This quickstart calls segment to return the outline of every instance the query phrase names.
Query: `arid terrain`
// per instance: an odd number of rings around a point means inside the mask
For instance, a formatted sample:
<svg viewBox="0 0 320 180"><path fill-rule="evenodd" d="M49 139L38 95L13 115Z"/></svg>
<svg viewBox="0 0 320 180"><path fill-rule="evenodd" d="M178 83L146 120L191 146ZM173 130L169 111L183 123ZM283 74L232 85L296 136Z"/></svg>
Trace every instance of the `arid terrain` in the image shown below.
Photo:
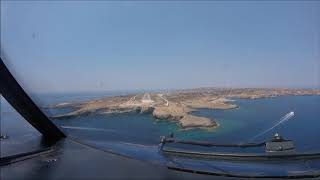
<svg viewBox="0 0 320 180"><path fill-rule="evenodd" d="M320 90L306 89L264 89L252 88L234 89L212 88L200 88L198 89L190 89L170 91L162 91L150 93L132 94L131 95L107 97L96 100L94 100L83 102L66 102L50 106L50 108L70 108L74 111L52 117L58 119L63 119L92 114L117 113L131 112L134 111L138 113L150 113L157 119L162 119L176 121L183 129L192 128L213 128L218 126L215 120L196 116L190 114L191 111L195 111L199 108L220 109L230 109L238 107L232 98L244 98L248 99L267 98L290 95L292 96L307 95L320 95Z"/></svg>

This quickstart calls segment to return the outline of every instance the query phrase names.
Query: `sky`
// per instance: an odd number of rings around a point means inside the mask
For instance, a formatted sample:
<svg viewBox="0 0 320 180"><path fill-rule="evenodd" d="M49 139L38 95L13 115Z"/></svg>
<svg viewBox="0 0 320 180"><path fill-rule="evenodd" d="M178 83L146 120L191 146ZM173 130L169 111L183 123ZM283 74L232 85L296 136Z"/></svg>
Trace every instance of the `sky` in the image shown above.
<svg viewBox="0 0 320 180"><path fill-rule="evenodd" d="M59 1L55 2L43 1L1 1L1 56L6 64L23 86L27 89L34 92L81 92L140 89L165 89L211 87L259 87L320 88L320 1L261 1L230 1L226 2L216 1L176 1L172 2L164 1L125 1L121 2L107 1Z"/></svg>

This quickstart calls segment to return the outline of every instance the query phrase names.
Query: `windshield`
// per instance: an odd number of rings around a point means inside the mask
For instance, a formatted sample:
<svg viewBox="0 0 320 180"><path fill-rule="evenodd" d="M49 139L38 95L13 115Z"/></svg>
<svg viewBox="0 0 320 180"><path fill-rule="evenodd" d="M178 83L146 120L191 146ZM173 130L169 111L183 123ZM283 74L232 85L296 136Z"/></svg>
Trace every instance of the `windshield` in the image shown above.
<svg viewBox="0 0 320 180"><path fill-rule="evenodd" d="M228 144L260 143L268 141L277 133L286 140L293 140L297 152L320 152L320 146L318 142L320 110L320 58L319 54L320 30L320 3L315 1L247 2L192 2L145 2L63 1L53 2L27 1L1 1L1 56L5 64L21 85L46 115L69 136L97 147L125 153L132 153L141 158L145 158L157 150L161 136L171 135L176 139ZM184 149L204 151L265 153L265 149L256 147L249 150L226 147L205 148L187 144ZM7 118L4 112L0 123L6 123ZM145 153L137 153L136 148Z"/></svg>

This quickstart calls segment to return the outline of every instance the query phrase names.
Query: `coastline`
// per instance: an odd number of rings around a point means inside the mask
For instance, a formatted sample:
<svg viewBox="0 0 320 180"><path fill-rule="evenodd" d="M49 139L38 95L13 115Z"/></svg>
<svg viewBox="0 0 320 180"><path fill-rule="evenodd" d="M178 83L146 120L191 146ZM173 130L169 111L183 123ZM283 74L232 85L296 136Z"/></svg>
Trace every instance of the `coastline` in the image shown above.
<svg viewBox="0 0 320 180"><path fill-rule="evenodd" d="M320 95L320 90L283 89L235 89L231 91L229 90L214 89L210 90L206 89L207 90L183 90L167 93L150 93L115 96L107 97L79 103L65 102L51 106L50 108L69 108L75 110L68 113L58 115L51 117L57 119L64 119L91 114L120 113L130 112L145 113L151 113L154 118L177 122L182 129L205 128L209 129L219 127L218 123L213 119L206 118L189 114L202 108L209 109L219 109L223 110L240 108L232 98L246 99L255 100L253 99L270 98L291 95L295 96L308 95Z"/></svg>

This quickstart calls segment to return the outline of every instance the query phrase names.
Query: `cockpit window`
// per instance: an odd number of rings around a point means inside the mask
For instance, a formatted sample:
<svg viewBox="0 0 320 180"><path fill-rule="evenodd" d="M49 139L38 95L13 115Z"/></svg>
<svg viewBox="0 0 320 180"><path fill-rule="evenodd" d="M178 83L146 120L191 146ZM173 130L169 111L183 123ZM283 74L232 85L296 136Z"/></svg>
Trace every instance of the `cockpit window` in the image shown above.
<svg viewBox="0 0 320 180"><path fill-rule="evenodd" d="M250 2L195 2L191 1L181 2L111 2L97 1L93 2L75 1L42 2L38 1L1 1L1 56L6 65L21 85L46 115L70 137L92 144L100 148L111 149L142 158L147 158L133 150L138 148L153 157L152 151L158 148L161 136L166 136L165 147L203 152L236 152L265 153L266 149L257 147L246 149L234 147L205 147L192 144L171 144L170 142L184 141L221 144L258 144L280 137L294 142L295 152L320 152L320 145L315 137L319 137L320 77L319 45L320 29L320 3L315 1ZM8 120L4 112L0 121Z"/></svg>

